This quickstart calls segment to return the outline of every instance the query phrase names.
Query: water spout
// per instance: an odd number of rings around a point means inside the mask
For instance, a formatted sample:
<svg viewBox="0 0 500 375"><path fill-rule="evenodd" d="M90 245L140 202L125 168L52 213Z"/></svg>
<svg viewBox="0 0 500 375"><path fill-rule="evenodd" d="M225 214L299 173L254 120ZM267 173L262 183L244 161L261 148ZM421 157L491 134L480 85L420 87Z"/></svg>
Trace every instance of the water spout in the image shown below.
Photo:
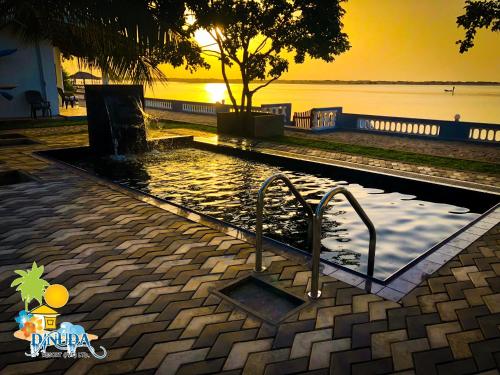
<svg viewBox="0 0 500 375"><path fill-rule="evenodd" d="M110 113L108 101L108 98L104 98L104 103L108 119L109 129L110 127L110 132L113 144L114 156L118 158L118 140L115 134L115 132L113 128L113 120Z"/></svg>
<svg viewBox="0 0 500 375"><path fill-rule="evenodd" d="M89 131L89 142L91 150L96 154L101 156L110 155L115 156L142 153L148 151L148 145L146 131L147 114L143 111L143 90L141 86L131 85L110 85L102 86L89 84L86 88L87 112Z"/></svg>

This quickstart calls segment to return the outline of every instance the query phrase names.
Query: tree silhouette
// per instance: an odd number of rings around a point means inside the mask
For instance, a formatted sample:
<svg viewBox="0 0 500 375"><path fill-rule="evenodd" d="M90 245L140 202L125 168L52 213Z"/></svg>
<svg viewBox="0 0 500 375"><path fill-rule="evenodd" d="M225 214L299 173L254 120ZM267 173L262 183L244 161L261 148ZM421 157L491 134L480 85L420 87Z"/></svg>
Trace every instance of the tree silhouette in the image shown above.
<svg viewBox="0 0 500 375"><path fill-rule="evenodd" d="M221 63L222 74L232 103L236 112L250 112L252 107L252 98L255 93L279 78L288 69L290 56L297 63L303 63L307 56L329 62L334 60L335 56L347 51L350 47L346 34L342 32L343 25L341 20L345 12L341 5L342 0L228 0L196 1L188 1L188 8L194 19L191 30L202 29L208 31L214 41L214 46L205 46L202 53L217 57ZM243 86L242 96L238 101L231 88L227 73L227 68L234 65L239 69ZM260 79L262 83L251 89L249 83Z"/></svg>
<svg viewBox="0 0 500 375"><path fill-rule="evenodd" d="M464 39L456 42L460 47L460 53L464 53L474 46L474 42L476 35L478 29L490 29L495 32L500 31L500 0L486 0L480 1L466 0L465 13L457 18L457 22L458 26L462 27L466 30Z"/></svg>
<svg viewBox="0 0 500 375"><path fill-rule="evenodd" d="M43 302L43 297L45 290L49 285L49 283L41 278L44 271L44 265L37 266L36 262L33 262L31 270L26 271L22 270L13 271L20 276L11 282L11 287L17 286L16 291L20 291L22 300L25 302L25 310L28 311L29 304L32 300L36 300L41 305Z"/></svg>

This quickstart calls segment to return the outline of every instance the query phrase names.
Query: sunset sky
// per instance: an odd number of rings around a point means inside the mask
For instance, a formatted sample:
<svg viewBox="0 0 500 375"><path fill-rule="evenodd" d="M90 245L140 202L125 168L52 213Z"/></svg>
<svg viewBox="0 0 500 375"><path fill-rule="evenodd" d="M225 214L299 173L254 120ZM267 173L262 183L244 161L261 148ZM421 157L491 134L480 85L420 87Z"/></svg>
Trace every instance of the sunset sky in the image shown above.
<svg viewBox="0 0 500 375"><path fill-rule="evenodd" d="M404 0L351 0L344 4L347 13L344 18L345 30L352 46L350 51L340 56L332 64L311 59L300 65L291 64L289 72L283 75L282 79L304 79L319 80L323 79L356 80L368 79L373 80L416 80L500 81L500 33L493 33L489 31L479 31L475 47L465 54L460 54L455 41L463 37L464 31L456 26L456 17L463 13L464 0L420 0L416 1ZM192 75L183 69L176 69L166 66L161 66L168 78L221 78L219 63L214 59L208 59L213 68L209 70L202 69ZM68 64L68 69L72 72L76 70L75 64ZM232 72L231 77L238 78L237 72Z"/></svg>

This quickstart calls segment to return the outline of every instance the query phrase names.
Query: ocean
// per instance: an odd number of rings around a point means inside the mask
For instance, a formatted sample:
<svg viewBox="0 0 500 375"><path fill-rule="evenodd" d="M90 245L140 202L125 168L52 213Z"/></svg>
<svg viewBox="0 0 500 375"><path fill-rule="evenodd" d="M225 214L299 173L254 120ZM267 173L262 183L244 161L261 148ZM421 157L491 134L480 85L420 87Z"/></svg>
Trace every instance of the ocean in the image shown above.
<svg viewBox="0 0 500 375"><path fill-rule="evenodd" d="M490 123L500 124L500 86L456 86L454 95L444 91L452 86L434 85L371 85L361 84L357 85L347 84L304 84L280 83L272 84L258 92L254 97L254 105L273 103L292 103L292 111L304 111L314 108L342 106L344 112L353 113L422 118L445 120L453 120L456 114L460 114L462 121ZM224 99L226 103L231 104L224 83L199 83L170 81L165 83L158 82L152 87L146 87L146 97L206 102L216 102ZM241 93L241 84L233 84L234 92L238 98Z"/></svg>

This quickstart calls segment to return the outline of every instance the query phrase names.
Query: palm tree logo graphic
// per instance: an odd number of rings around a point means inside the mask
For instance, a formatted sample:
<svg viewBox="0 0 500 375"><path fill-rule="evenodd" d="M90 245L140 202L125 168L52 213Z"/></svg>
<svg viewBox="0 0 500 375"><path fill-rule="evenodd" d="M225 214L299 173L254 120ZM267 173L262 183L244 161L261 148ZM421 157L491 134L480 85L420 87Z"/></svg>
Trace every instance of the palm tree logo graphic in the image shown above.
<svg viewBox="0 0 500 375"><path fill-rule="evenodd" d="M11 282L11 287L17 287L16 291L20 292L25 307L16 318L19 328L18 335L25 339L29 338L31 334L56 329L56 318L59 314L55 309L63 307L67 302L69 298L69 294L67 290L63 285L57 284L51 285L41 277L44 271L44 265L37 266L36 262L33 262L31 269L13 271L19 276ZM38 306L30 311L29 307L33 300L38 302Z"/></svg>
<svg viewBox="0 0 500 375"><path fill-rule="evenodd" d="M50 284L40 277L44 271L44 265L38 266L34 261L31 270L18 270L13 271L20 276L11 283L11 287L17 286L16 291L21 292L21 297L25 304L25 310L28 311L28 307L31 301L36 300L41 306L46 289Z"/></svg>
<svg viewBox="0 0 500 375"><path fill-rule="evenodd" d="M37 357L41 350L44 354L47 347L53 345L60 350L67 350L69 356L73 358L77 355L76 350L80 347L86 347L95 358L102 359L106 357L107 351L101 346L102 354L98 354L90 342L96 340L98 336L85 332L85 327L68 322L62 322L57 329L56 319L59 314L55 309L63 307L69 301L69 292L62 284L50 284L41 277L44 271L44 266L33 263L31 269L13 271L19 276L11 282L11 287L16 287L16 291L20 292L25 309L20 311L15 318L19 328L14 334L14 337L31 342L30 347L32 357ZM31 310L28 309L32 301L38 301L38 306Z"/></svg>

